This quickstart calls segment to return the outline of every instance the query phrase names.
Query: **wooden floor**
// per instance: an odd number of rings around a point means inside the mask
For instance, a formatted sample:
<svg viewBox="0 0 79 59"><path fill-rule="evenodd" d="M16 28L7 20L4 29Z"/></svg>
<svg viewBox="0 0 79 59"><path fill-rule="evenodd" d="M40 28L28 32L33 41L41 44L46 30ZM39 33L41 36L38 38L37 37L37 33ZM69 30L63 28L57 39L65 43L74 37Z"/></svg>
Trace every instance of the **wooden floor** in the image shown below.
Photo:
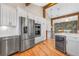
<svg viewBox="0 0 79 59"><path fill-rule="evenodd" d="M19 56L64 56L66 55L61 52L55 49L54 40L46 40L43 42L38 44L32 48L24 52L20 53L17 53L14 55Z"/></svg>

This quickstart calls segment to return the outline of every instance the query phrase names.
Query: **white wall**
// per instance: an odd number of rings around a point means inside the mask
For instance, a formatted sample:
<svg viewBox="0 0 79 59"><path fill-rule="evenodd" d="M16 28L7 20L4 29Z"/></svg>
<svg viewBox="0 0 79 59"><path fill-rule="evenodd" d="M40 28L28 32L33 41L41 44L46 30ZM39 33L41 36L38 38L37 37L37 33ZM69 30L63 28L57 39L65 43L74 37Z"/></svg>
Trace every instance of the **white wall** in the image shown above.
<svg viewBox="0 0 79 59"><path fill-rule="evenodd" d="M52 39L51 36L51 19L48 14L49 14L48 9L46 9L46 29L48 33L47 35L47 39Z"/></svg>
<svg viewBox="0 0 79 59"><path fill-rule="evenodd" d="M28 12L29 12L34 15L41 17L43 17L43 8L39 6L32 4L31 4L27 7L26 7Z"/></svg>
<svg viewBox="0 0 79 59"><path fill-rule="evenodd" d="M51 21L52 20L48 19L46 21L46 29L48 33L47 35L47 39L51 39Z"/></svg>

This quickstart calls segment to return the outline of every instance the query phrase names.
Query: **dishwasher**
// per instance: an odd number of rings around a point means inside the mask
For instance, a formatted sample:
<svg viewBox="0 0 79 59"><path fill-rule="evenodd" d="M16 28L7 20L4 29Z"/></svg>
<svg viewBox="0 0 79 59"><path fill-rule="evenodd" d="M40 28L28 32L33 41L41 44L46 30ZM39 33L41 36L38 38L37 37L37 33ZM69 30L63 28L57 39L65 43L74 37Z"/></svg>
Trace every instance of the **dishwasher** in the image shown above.
<svg viewBox="0 0 79 59"><path fill-rule="evenodd" d="M60 51L64 53L66 53L66 36L60 35L55 35L55 48Z"/></svg>

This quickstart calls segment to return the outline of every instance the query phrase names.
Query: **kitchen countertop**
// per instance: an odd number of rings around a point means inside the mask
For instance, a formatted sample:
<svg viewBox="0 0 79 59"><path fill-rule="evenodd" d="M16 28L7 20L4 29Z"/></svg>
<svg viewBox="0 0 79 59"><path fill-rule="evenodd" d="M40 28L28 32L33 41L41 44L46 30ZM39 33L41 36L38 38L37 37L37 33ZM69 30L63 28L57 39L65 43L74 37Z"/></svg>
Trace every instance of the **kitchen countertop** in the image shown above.
<svg viewBox="0 0 79 59"><path fill-rule="evenodd" d="M17 36L21 36L19 35L6 35L4 36L0 36L0 38L8 37Z"/></svg>
<svg viewBox="0 0 79 59"><path fill-rule="evenodd" d="M55 35L61 35L68 36L79 37L79 36L78 32L77 34L73 33L75 34L71 33L55 33Z"/></svg>

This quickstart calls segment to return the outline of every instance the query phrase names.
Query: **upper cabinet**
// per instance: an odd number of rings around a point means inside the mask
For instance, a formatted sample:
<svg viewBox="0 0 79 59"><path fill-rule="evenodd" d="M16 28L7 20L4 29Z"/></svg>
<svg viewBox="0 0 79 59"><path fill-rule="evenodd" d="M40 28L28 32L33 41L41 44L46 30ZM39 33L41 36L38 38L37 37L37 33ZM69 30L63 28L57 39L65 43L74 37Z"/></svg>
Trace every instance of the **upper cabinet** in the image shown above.
<svg viewBox="0 0 79 59"><path fill-rule="evenodd" d="M13 7L9 5L5 4L1 4L0 8L1 14L1 18L0 23L1 21L0 25L3 26L16 26L16 25L17 20L16 22L17 18L16 12L17 12L16 8Z"/></svg>
<svg viewBox="0 0 79 59"><path fill-rule="evenodd" d="M27 10L25 8L17 7L17 12L18 18L21 17L25 17L25 26L27 26Z"/></svg>

